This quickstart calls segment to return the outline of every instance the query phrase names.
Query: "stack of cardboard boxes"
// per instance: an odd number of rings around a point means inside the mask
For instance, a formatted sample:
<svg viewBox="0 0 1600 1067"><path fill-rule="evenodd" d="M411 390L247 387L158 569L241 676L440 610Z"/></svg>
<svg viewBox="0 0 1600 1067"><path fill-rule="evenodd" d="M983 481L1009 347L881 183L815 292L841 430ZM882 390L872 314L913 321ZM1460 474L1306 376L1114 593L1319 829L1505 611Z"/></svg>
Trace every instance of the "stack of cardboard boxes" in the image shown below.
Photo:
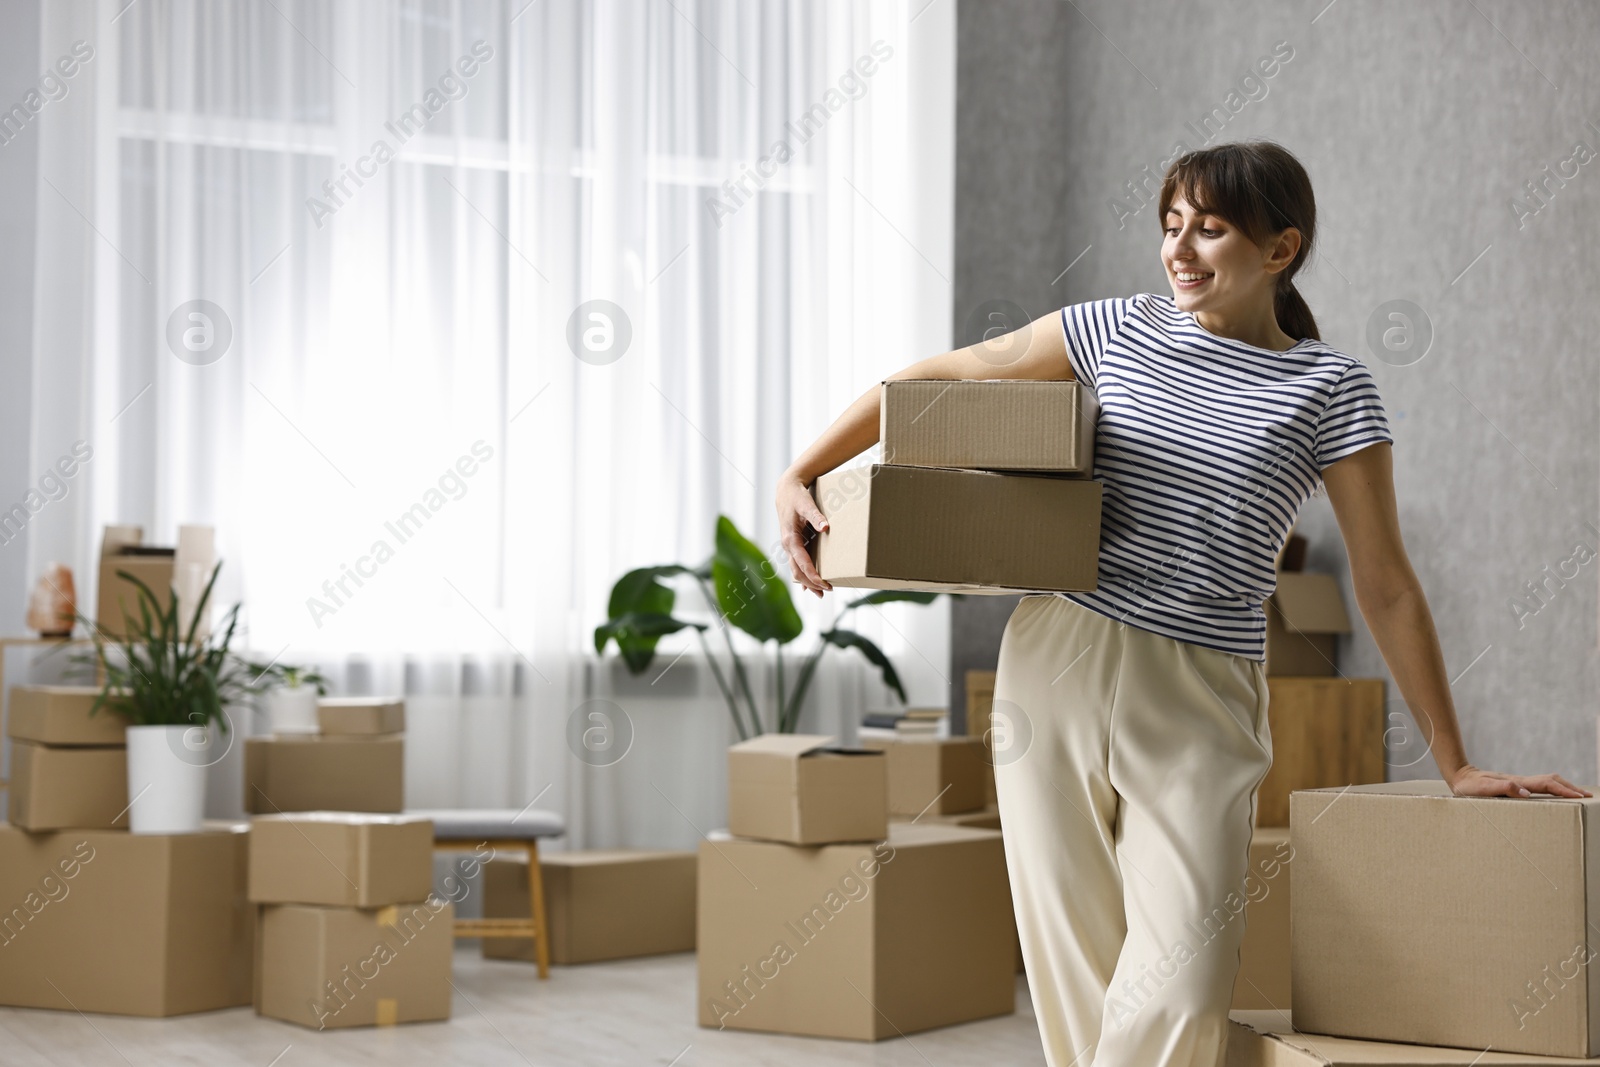
<svg viewBox="0 0 1600 1067"><path fill-rule="evenodd" d="M883 382L880 433L884 463L830 472L817 479L812 491L830 527L816 538L811 551L820 575L835 586L986 593L1089 590L1096 587L1101 501L1101 484L1091 480L1097 400L1092 390L1075 381L947 381L895 379Z"/></svg>
<svg viewBox="0 0 1600 1067"><path fill-rule="evenodd" d="M97 690L62 686L19 686L12 689L7 731L12 741L9 824L0 825L0 1005L160 1017L249 1004L252 960L252 910L245 896L247 839L243 824L209 823L201 833L133 835L125 830L128 798L122 716L108 710L89 715Z"/></svg>
<svg viewBox="0 0 1600 1067"><path fill-rule="evenodd" d="M403 701L396 698L324 698L318 705L320 733L312 735L287 735L251 738L245 742L244 809L253 815L323 810L383 813L400 813L404 802L404 748L405 710Z"/></svg>
<svg viewBox="0 0 1600 1067"><path fill-rule="evenodd" d="M256 816L250 830L249 899L261 906L256 947L255 1008L259 1014L320 1029L444 1019L450 1017L454 906L432 895L433 825L427 818L327 812Z"/></svg>
<svg viewBox="0 0 1600 1067"><path fill-rule="evenodd" d="M35 831L62 829L127 829L129 804L126 747L127 719L111 705L89 714L101 690L93 687L46 685L12 687L6 731L11 743L7 817L12 826Z"/></svg>
<svg viewBox="0 0 1600 1067"><path fill-rule="evenodd" d="M889 820L890 762L885 750L841 748L822 735L763 735L734 746L729 753L729 828L703 841L699 852L698 1009L701 1026L872 1040L1013 1012L1015 977L1011 903L1001 838L996 831Z"/></svg>

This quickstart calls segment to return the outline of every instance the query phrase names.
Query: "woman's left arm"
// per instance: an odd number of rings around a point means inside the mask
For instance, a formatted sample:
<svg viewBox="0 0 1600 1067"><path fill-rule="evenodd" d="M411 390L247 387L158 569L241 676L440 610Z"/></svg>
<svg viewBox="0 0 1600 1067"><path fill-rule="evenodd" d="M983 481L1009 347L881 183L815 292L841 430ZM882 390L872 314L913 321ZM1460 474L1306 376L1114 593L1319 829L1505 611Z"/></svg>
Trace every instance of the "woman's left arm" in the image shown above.
<svg viewBox="0 0 1600 1067"><path fill-rule="evenodd" d="M1430 750L1441 774L1456 795L1489 796L1527 796L1534 792L1566 797L1593 795L1556 774L1514 775L1481 770L1467 761L1434 621L1422 589L1405 552L1398 521L1393 483L1392 445L1382 441L1336 461L1321 473L1346 546L1356 600L1392 675L1414 717L1427 725Z"/></svg>

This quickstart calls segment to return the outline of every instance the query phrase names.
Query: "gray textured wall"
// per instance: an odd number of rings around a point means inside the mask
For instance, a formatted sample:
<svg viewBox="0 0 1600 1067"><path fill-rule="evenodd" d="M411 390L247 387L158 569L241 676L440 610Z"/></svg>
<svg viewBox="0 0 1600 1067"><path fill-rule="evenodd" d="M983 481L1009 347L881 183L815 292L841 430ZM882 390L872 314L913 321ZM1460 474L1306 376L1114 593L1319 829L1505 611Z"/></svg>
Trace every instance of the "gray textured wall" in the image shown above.
<svg viewBox="0 0 1600 1067"><path fill-rule="evenodd" d="M1272 77L1248 89L1211 141L1270 136L1295 152L1311 174L1319 205L1318 252L1299 279L1328 343L1363 359L1375 374L1395 431L1395 478L1403 536L1437 622L1470 759L1487 769L1558 772L1583 783L1596 782L1597 401L1600 263L1600 156L1580 163L1600 148L1600 4L1464 2L1157 3L1146 0L962 0L959 15L956 322L959 337L985 300L1011 300L1032 318L1071 302L1141 291L1166 292L1154 210L1128 191L1147 164L1157 177L1179 141L1204 143L1189 127L1227 98L1253 64L1284 41L1294 52ZM1299 530L1312 541L1306 568L1348 575L1346 556L1328 500L1319 494L1303 510ZM1409 350L1368 346L1369 324L1388 301L1407 301L1421 311ZM957 660L994 645L997 622L992 605L961 604L952 626ZM1388 676L1382 658L1360 619L1340 658L1347 676ZM1390 755L1394 779L1437 775L1418 743L1402 741ZM1390 711L1401 714L1405 704L1391 682Z"/></svg>

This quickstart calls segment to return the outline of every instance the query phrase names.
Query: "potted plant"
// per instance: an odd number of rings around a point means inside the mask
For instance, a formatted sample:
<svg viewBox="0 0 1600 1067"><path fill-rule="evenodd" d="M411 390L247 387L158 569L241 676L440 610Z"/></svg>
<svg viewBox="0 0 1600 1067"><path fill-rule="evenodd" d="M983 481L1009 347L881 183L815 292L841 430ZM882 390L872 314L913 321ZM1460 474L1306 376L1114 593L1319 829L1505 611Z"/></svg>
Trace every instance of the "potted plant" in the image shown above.
<svg viewBox="0 0 1600 1067"><path fill-rule="evenodd" d="M849 601L803 663L792 685L786 685L782 649L802 634L804 626L788 588L759 549L742 535L727 516L718 516L713 557L698 567L670 564L631 570L616 582L610 595L608 620L594 630L595 650L601 654L614 641L628 670L638 676L650 666L660 637L686 629L695 630L741 740L769 731L794 733L810 683L824 653L830 648L855 649L877 668L884 682L904 704L907 696L895 669L881 649L862 634L840 627L839 620L858 608L892 602L931 603L940 593L911 591L876 591ZM768 699L758 702L731 636L735 627L764 644L773 644L774 687ZM677 618L672 614L677 593L661 579L692 578L717 614L713 624ZM704 632L713 625L722 632L731 663L731 675L724 672L712 654ZM770 707L766 716L760 711L761 702Z"/></svg>
<svg viewBox="0 0 1600 1067"><path fill-rule="evenodd" d="M148 586L130 571L116 572L138 589L138 617L125 614L125 636L112 640L84 617L95 645L91 658L101 671L102 687L90 713L111 705L128 718L127 749L131 831L135 833L179 833L199 831L203 817L206 767L215 762L213 724L223 736L230 730L224 709L246 697L252 681L251 666L229 650L238 625L239 604L229 610L222 626L197 642L196 636L221 565L213 569L186 627L180 626L176 594L164 606Z"/></svg>
<svg viewBox="0 0 1600 1067"><path fill-rule="evenodd" d="M250 663L256 682L269 677L280 683L267 691L265 702L271 732L277 735L303 735L319 733L318 698L326 694L325 678L315 671L291 665Z"/></svg>

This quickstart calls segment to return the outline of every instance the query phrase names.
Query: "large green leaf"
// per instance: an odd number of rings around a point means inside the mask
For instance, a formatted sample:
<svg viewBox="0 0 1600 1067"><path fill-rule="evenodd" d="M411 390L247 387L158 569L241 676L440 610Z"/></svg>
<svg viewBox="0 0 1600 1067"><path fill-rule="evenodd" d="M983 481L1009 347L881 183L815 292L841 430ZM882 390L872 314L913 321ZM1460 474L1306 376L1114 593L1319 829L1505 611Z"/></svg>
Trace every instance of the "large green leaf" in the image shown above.
<svg viewBox="0 0 1600 1067"><path fill-rule="evenodd" d="M760 641L790 642L801 634L803 623L794 605L787 583L780 578L764 554L740 532L726 516L719 516L716 531L716 549L712 562L712 575L719 608L731 624Z"/></svg>
<svg viewBox="0 0 1600 1067"><path fill-rule="evenodd" d="M906 703L907 699L903 686L893 666L883 652L875 643L859 634L852 631L833 629L820 634L822 639L835 646L842 648L853 648L857 650L879 669L884 683L895 691L902 703Z"/></svg>
<svg viewBox="0 0 1600 1067"><path fill-rule="evenodd" d="M689 568L674 564L640 568L627 572L614 584L608 605L608 614L614 619L630 612L670 613L675 603L675 591L658 580L664 577L695 573Z"/></svg>
<svg viewBox="0 0 1600 1067"><path fill-rule="evenodd" d="M642 673L653 659L656 643L660 637L691 627L703 631L707 625L678 619L664 613L642 612L628 612L597 627L594 636L596 653L603 653L608 643L615 639L626 666L635 675Z"/></svg>
<svg viewBox="0 0 1600 1067"><path fill-rule="evenodd" d="M634 569L624 574L613 586L608 605L609 620L595 631L596 653L603 653L609 641L615 640L627 666L635 675L644 671L652 660L659 638L672 630L647 631L648 627L630 626L620 621L629 616L657 616L668 619L675 604L676 591L660 582L661 578L696 573L691 569L675 564Z"/></svg>

